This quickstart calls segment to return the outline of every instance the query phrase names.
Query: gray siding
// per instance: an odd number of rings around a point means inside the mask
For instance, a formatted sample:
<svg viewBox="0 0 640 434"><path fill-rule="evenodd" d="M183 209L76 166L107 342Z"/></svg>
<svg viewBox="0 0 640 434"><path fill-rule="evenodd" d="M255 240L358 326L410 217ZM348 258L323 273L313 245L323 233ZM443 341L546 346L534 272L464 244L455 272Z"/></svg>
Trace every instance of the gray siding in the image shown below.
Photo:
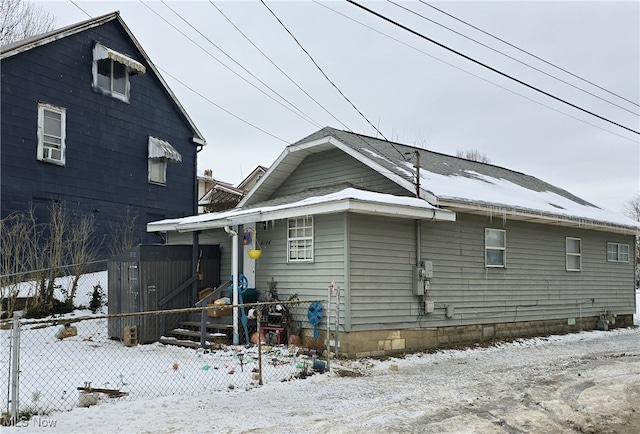
<svg viewBox="0 0 640 434"><path fill-rule="evenodd" d="M349 293L351 309L351 330L356 331L361 330L410 327L418 325L413 323L418 319L418 298L412 295L413 276L413 266L415 262L415 225L413 220L373 217L357 214L349 214L350 271L350 282Z"/></svg>
<svg viewBox="0 0 640 434"><path fill-rule="evenodd" d="M350 246L351 299L353 330L380 329L387 327L427 327L568 318L579 320L580 316L594 316L608 309L618 314L632 314L635 310L633 283L633 263L609 263L606 258L606 242L619 242L633 245L633 237L583 230L577 230L458 214L458 221L453 223L422 223L422 259L433 261L434 275L428 297L435 302L435 313L418 316L418 297L412 296L412 266L415 261L415 228L413 222L352 215L350 219ZM507 237L506 269L489 269L484 266L484 227L505 229ZM565 271L565 240L567 236L582 239L582 272ZM455 315L452 319L445 318L445 307L454 306Z"/></svg>
<svg viewBox="0 0 640 434"><path fill-rule="evenodd" d="M314 216L314 261L310 263L287 263L287 220L280 220L269 223L269 228L265 230L258 229L258 236L263 250L262 257L256 262L256 285L258 290L263 291L268 290L268 283L272 277L278 282L277 288L281 299L286 300L290 295L297 294L302 299L326 299L329 284L334 281L343 288L345 283L344 248L345 238L344 219L342 214Z"/></svg>
<svg viewBox="0 0 640 434"><path fill-rule="evenodd" d="M409 196L413 194L402 188L377 172L372 170L357 160L336 149L307 156L295 170L274 193L270 198L275 198L295 194L310 188L335 185L345 182L349 182L358 187L379 192L404 196Z"/></svg>

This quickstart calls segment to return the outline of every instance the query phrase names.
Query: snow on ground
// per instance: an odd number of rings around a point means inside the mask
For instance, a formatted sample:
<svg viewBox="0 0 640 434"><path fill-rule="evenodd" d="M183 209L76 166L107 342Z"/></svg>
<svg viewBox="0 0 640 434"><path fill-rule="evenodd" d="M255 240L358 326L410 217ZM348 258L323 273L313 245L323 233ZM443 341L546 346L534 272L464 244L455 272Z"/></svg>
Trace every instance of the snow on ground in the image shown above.
<svg viewBox="0 0 640 434"><path fill-rule="evenodd" d="M605 331L590 331L567 335L521 340L488 347L414 354L399 358L332 361L331 373L285 382L270 382L261 387L249 389L202 390L197 396L176 394L169 396L128 400L106 399L91 407L37 416L14 427L2 427L2 433L54 432L59 433L308 433L519 433L534 432L633 433L640 427L640 327ZM41 360L45 371L48 360L44 356ZM145 345L135 349L142 352Z"/></svg>

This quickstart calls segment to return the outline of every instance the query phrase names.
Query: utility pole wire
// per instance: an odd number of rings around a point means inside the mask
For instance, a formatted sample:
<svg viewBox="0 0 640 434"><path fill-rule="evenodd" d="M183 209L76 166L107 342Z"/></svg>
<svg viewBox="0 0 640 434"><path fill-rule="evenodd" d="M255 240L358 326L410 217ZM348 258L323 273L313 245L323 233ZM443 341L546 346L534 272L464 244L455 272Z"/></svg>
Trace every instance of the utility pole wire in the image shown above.
<svg viewBox="0 0 640 434"><path fill-rule="evenodd" d="M146 7L153 13L170 26L207 54L225 68L266 96L272 100L297 116L315 126L319 126L320 125L311 120L306 118L281 102L242 76L216 57L201 45L199 44L185 33L174 25L144 2L143 0L139 0L140 3Z"/></svg>
<svg viewBox="0 0 640 434"><path fill-rule="evenodd" d="M160 1L186 24L206 40L223 54L230 60L268 89L288 104L300 114L307 118L307 120L319 127L321 127L321 125L281 95L275 90L251 72L227 53L199 30L188 21L164 0Z"/></svg>
<svg viewBox="0 0 640 434"><path fill-rule="evenodd" d="M209 2L235 29L279 71L288 79L300 90L308 97L320 107L328 114L339 123L346 129L349 130L348 126L335 116L326 108L312 96L307 92L294 80L283 70L265 53L255 44L251 40L248 36L239 29L218 7L212 0L209 0Z"/></svg>
<svg viewBox="0 0 640 434"><path fill-rule="evenodd" d="M297 44L309 58L316 67L322 74L325 78L340 94L360 115L375 131L387 141L386 137L376 128L374 124L370 122L367 118L344 94L326 74L313 58L283 23L269 7L264 0L261 0L261 2L269 11L285 30L295 41Z"/></svg>
<svg viewBox="0 0 640 434"><path fill-rule="evenodd" d="M370 30L422 54L444 64L496 87L525 99L533 103L585 124L633 143L638 143L638 142L613 131L604 128L600 126L550 106L542 102L503 86L471 72L449 62L445 61L399 39L391 36L379 30L340 12L326 5L315 0L311 0L316 4L325 8L344 18L356 23Z"/></svg>
<svg viewBox="0 0 640 434"><path fill-rule="evenodd" d="M582 92L621 109L636 116L640 116L640 114L608 100L569 82L555 76L507 54L500 51L466 35L414 11L391 0L387 0L388 2L438 26L442 27L458 35L474 42L488 49L536 71Z"/></svg>
<svg viewBox="0 0 640 434"><path fill-rule="evenodd" d="M613 121L583 108L536 87L488 65L432 39L410 28L366 7L352 0L345 0L350 4L354 5L375 16L436 45L481 66L533 90L572 107L583 112L636 134L640 135L640 132Z"/></svg>
<svg viewBox="0 0 640 434"><path fill-rule="evenodd" d="M632 104L640 108L640 104L630 100L604 88L567 70L541 58L502 39L496 36L452 15L422 0L418 0L423 4L436 10L441 13L450 17L474 29L501 42L551 66L593 86Z"/></svg>
<svg viewBox="0 0 640 434"><path fill-rule="evenodd" d="M236 115L219 105L214 102L191 87L171 74L167 71L156 64L155 65L158 69L171 78L182 85L189 90L202 98L211 104L229 115L242 122L271 137L281 141L286 144L289 144L289 142L279 137L274 135Z"/></svg>

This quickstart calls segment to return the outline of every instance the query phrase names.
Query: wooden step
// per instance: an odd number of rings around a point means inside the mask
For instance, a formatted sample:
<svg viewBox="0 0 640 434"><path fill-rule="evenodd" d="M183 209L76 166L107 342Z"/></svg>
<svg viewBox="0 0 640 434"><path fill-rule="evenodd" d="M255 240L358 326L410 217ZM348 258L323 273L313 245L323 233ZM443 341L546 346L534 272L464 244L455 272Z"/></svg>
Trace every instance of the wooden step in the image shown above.
<svg viewBox="0 0 640 434"><path fill-rule="evenodd" d="M203 347L199 343L191 340L183 340L175 338L165 337L161 337L159 340L160 343L167 345L171 345L191 348L198 349ZM211 349L217 346L214 344L208 344L203 348Z"/></svg>
<svg viewBox="0 0 640 434"><path fill-rule="evenodd" d="M218 322L209 322L204 325L208 329L228 329L233 328L233 324L229 324ZM198 321L186 321L179 324L186 328L190 327L200 329L202 323Z"/></svg>
<svg viewBox="0 0 640 434"><path fill-rule="evenodd" d="M176 336L178 335L183 336L196 337L200 339L201 335L200 331L189 330L185 329L175 329L169 332L170 334ZM224 333L205 333L205 339L211 341L217 338L225 338L227 335Z"/></svg>

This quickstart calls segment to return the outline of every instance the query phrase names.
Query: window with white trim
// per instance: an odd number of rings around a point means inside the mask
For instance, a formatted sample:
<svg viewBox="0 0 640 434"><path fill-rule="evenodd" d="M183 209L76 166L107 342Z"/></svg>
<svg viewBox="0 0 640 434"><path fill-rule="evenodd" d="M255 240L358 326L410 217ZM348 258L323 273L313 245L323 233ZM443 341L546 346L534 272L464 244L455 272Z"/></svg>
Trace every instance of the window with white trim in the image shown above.
<svg viewBox="0 0 640 434"><path fill-rule="evenodd" d="M129 102L130 88L130 76L137 74L144 74L146 70L145 66L128 56L106 47L96 42L93 52L93 62L92 66L93 84L93 88L97 91L125 102Z"/></svg>
<svg viewBox="0 0 640 434"><path fill-rule="evenodd" d="M578 238L566 237L566 271L581 271L581 239Z"/></svg>
<svg viewBox="0 0 640 434"><path fill-rule="evenodd" d="M628 244L626 244L607 242L607 260L611 262L629 262L630 258L630 249Z"/></svg>
<svg viewBox="0 0 640 434"><path fill-rule="evenodd" d="M504 268L506 265L506 231L498 229L485 228L485 266L488 267L498 268L500 267Z"/></svg>
<svg viewBox="0 0 640 434"><path fill-rule="evenodd" d="M38 125L37 136L38 140L37 155L38 160L59 165L65 165L65 149L66 127L66 109L49 104L43 103L38 103Z"/></svg>
<svg viewBox="0 0 640 434"><path fill-rule="evenodd" d="M292 218L288 219L287 254L288 262L309 262L313 261L313 216L306 216L304 217Z"/></svg>
<svg viewBox="0 0 640 434"><path fill-rule="evenodd" d="M166 185L166 176L167 160L164 158L149 158L148 163L148 181L155 184Z"/></svg>

